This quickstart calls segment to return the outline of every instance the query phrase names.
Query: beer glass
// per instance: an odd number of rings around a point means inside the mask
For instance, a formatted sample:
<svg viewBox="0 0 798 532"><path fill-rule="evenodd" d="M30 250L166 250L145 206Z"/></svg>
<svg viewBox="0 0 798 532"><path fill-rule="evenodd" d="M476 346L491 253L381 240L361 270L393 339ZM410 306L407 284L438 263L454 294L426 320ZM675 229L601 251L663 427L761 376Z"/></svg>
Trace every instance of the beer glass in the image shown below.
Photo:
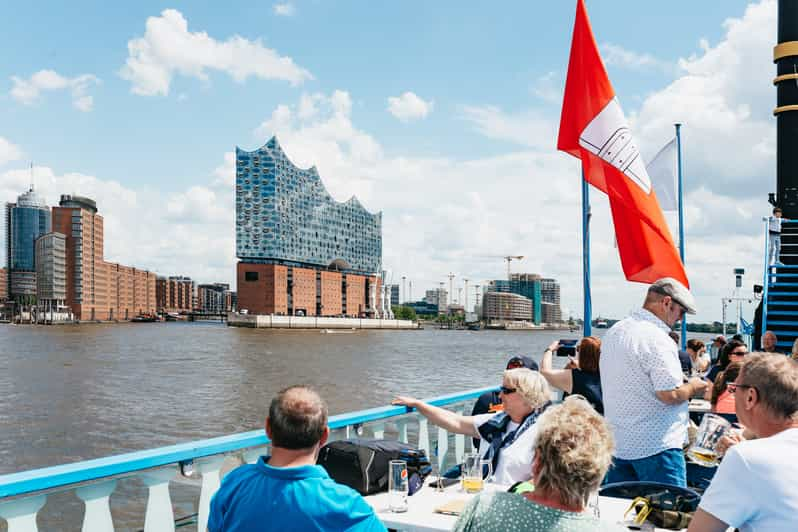
<svg viewBox="0 0 798 532"><path fill-rule="evenodd" d="M700 425L698 429L695 442L688 449L687 454L693 461L701 465L708 466L716 466L719 462L719 454L717 451L717 444L727 430L731 429L731 423L722 417L711 413L706 413L703 417Z"/></svg>
<svg viewBox="0 0 798 532"><path fill-rule="evenodd" d="M478 454L470 454L465 457L462 467L462 485L464 490L469 493L475 493L481 491L483 487L483 478L482 463Z"/></svg>
<svg viewBox="0 0 798 532"><path fill-rule="evenodd" d="M389 483L388 487L389 499L389 509L393 512L404 512L408 510L408 495L409 489L408 480L407 463L402 460L391 460L389 463Z"/></svg>

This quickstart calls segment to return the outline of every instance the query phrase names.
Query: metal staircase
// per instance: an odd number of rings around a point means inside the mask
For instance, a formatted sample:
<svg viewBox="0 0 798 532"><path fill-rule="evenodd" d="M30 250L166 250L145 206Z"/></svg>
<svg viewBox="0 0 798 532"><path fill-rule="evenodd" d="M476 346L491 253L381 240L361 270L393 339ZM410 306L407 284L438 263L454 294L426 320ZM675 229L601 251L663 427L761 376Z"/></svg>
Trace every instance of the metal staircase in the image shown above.
<svg viewBox="0 0 798 532"><path fill-rule="evenodd" d="M765 222L765 232L766 236L764 294L766 303L763 307L762 320L762 331L770 330L774 332L778 338L777 349L783 352L790 353L794 342L798 337L798 221L783 221L782 226L780 264L768 264L769 252L767 245L767 222Z"/></svg>

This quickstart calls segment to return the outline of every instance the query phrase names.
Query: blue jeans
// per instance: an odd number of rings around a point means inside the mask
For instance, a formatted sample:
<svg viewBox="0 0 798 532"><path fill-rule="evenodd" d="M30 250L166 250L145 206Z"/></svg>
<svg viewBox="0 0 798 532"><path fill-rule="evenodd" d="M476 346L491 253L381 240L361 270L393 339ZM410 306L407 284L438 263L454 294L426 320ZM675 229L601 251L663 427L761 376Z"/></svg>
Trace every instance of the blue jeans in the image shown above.
<svg viewBox="0 0 798 532"><path fill-rule="evenodd" d="M614 457L613 463L608 472L605 483L612 483L630 481L644 481L657 482L686 487L686 465L682 449L669 449L651 456L633 460L627 460Z"/></svg>

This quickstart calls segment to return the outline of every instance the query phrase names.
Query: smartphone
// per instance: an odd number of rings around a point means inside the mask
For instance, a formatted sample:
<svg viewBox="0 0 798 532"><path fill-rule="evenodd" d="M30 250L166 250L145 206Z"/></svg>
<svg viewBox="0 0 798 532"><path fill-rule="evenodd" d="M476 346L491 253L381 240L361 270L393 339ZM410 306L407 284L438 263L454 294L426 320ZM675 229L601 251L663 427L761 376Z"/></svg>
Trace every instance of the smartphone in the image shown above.
<svg viewBox="0 0 798 532"><path fill-rule="evenodd" d="M556 355L560 357L575 356L576 354L576 348L577 340L573 339L559 339L560 346L557 350Z"/></svg>
<svg viewBox="0 0 798 532"><path fill-rule="evenodd" d="M442 477L440 480L440 485L443 487L447 487L456 484L460 482L460 478L450 478ZM438 487L438 479L434 479L428 483L428 486L433 487Z"/></svg>

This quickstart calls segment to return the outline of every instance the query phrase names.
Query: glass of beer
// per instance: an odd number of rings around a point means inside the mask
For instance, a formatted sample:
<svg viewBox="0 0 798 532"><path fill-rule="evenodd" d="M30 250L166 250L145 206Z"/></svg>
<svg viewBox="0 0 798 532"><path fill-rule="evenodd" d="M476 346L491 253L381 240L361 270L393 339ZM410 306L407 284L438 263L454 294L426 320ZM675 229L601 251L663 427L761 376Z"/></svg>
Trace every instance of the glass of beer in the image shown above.
<svg viewBox="0 0 798 532"><path fill-rule="evenodd" d="M482 466L480 458L478 454L470 454L465 457L462 468L462 481L463 489L469 493L475 493L481 491L483 487L483 483Z"/></svg>
<svg viewBox="0 0 798 532"><path fill-rule="evenodd" d="M731 428L731 423L722 417L711 413L706 413L703 417L697 432L696 440L690 447L687 452L688 457L700 465L707 466L714 466L718 465L720 457L716 449L719 441L723 436L725 432Z"/></svg>

